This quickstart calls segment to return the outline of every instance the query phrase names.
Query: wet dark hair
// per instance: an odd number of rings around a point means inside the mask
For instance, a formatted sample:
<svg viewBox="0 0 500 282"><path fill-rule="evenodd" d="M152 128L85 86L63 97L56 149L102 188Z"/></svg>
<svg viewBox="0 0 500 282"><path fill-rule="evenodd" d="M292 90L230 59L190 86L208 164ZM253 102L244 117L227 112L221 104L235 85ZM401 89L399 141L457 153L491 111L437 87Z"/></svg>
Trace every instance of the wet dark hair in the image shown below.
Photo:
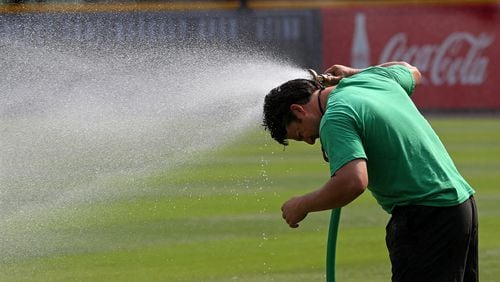
<svg viewBox="0 0 500 282"><path fill-rule="evenodd" d="M293 79L271 90L265 97L263 109L263 127L270 132L272 138L282 145L287 146L288 142L286 138L287 133L286 128L291 122L297 120L297 118L290 109L291 104L296 104L303 105L308 103L312 94L317 90L321 88L321 85L315 81L306 79Z"/></svg>

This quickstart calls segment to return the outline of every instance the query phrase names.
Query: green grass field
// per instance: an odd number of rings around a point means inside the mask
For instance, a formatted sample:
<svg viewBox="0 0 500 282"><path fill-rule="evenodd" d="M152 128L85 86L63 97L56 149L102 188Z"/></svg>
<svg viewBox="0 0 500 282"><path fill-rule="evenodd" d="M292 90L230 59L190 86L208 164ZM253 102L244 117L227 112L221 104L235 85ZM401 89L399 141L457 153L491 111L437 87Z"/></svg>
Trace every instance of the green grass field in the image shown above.
<svg viewBox="0 0 500 282"><path fill-rule="evenodd" d="M325 276L325 254L329 212L310 214L298 229L291 229L282 221L280 211L281 203L292 196L319 187L328 177L328 167L323 162L319 148L293 143L284 150L259 129L246 135L233 144L196 158L195 162L175 170L158 173L143 179L127 180L127 185L138 185L139 196L62 210L36 221L40 225L38 247L51 243L49 250L38 256L23 257L0 264L0 281L323 281ZM433 117L430 121L442 139L463 175L475 187L480 220L480 281L500 281L500 165L500 119L488 118L451 118ZM337 281L390 281L390 265L384 241L385 226L388 216L376 204L370 193L366 193L343 210L337 252Z"/></svg>

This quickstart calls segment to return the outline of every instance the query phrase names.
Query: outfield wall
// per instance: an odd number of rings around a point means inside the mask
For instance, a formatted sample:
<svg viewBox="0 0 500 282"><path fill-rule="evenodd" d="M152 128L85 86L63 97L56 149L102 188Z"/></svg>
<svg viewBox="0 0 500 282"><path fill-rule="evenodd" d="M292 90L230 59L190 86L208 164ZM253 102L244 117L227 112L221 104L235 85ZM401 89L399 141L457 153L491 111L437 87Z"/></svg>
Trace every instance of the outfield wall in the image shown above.
<svg viewBox="0 0 500 282"><path fill-rule="evenodd" d="M0 40L16 41L23 40L36 45L43 45L54 41L63 43L120 44L131 43L139 47L153 44L172 45L183 48L206 46L215 46L219 48L228 48L233 47L237 50L251 49L264 52L282 60L293 62L299 65L321 68L321 37L320 30L321 22L318 10L265 10L215 9L182 11L161 9L166 6L145 6L133 6L129 9L112 4L96 6L92 8L75 8L56 5L41 12L33 8L6 10L0 14Z"/></svg>
<svg viewBox="0 0 500 282"><path fill-rule="evenodd" d="M442 1L406 2L398 1L247 1L247 8L243 9L234 1L178 2L174 5L162 2L154 3L111 3L78 5L62 4L0 5L0 40L28 40L41 46L49 41L76 42L114 42L148 44L158 43L189 47L207 44L245 46L264 51L293 62L302 67L322 70L333 64L343 64L360 67L396 60L404 60L418 67L423 75L424 81L413 99L422 110L454 111L473 110L500 110L500 91L496 90L495 83L500 77L500 54L499 50L500 24L500 1Z"/></svg>

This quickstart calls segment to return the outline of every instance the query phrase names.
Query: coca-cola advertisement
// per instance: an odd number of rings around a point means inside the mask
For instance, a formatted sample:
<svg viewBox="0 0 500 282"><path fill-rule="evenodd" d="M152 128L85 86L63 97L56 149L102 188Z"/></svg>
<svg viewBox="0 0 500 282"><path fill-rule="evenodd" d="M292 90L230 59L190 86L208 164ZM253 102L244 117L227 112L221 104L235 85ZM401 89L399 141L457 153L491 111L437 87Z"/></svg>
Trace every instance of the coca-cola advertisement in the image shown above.
<svg viewBox="0 0 500 282"><path fill-rule="evenodd" d="M334 64L343 64L361 68L389 61L406 61L419 68L423 76L423 83L418 90L418 94L411 97L422 110L500 110L500 90L498 86L500 79L500 42L500 4L491 4L447 5L439 5L373 6L365 8L339 8L322 10L323 26L323 60L324 68Z"/></svg>

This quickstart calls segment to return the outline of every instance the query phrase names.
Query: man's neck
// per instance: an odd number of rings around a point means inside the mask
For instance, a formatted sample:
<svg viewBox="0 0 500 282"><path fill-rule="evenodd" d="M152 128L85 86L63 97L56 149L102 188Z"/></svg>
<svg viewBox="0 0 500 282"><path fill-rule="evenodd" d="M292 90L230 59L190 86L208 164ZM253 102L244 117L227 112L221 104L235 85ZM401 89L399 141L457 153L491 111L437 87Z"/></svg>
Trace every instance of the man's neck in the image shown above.
<svg viewBox="0 0 500 282"><path fill-rule="evenodd" d="M317 95L319 95L319 99L317 96L316 99L318 99L318 107L320 110L320 112L322 112L326 111L326 107L329 95L335 88L337 86L331 86L317 92Z"/></svg>

